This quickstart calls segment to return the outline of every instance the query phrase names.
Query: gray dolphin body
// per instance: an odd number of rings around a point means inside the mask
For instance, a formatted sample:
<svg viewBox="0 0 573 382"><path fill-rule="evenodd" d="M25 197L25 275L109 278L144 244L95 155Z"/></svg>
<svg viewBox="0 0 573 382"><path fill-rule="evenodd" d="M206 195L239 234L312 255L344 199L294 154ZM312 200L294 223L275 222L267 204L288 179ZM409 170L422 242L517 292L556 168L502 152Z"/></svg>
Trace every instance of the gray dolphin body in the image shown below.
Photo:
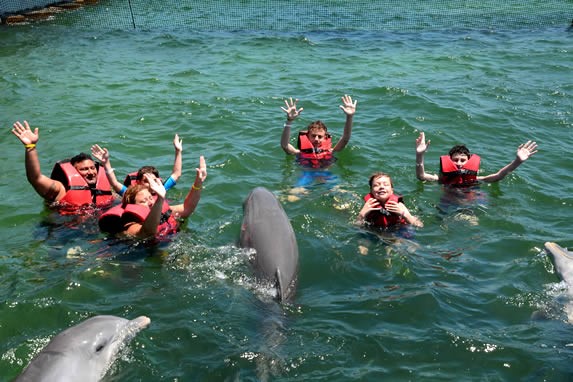
<svg viewBox="0 0 573 382"><path fill-rule="evenodd" d="M84 382L99 381L105 374L115 359L120 349L140 331L150 323L150 319L144 316L131 320L113 316L100 315L88 319L75 326L69 328L54 337L34 358L19 377L15 381L21 382L28 381L54 381L63 382L80 381Z"/></svg>
<svg viewBox="0 0 573 382"><path fill-rule="evenodd" d="M555 270L560 279L564 281L573 288L573 253L555 243L551 242L546 242L544 246L547 252L552 260Z"/></svg>
<svg viewBox="0 0 573 382"><path fill-rule="evenodd" d="M296 238L288 217L274 194L265 188L257 187L250 192L243 205L244 216L240 236L240 245L244 248L252 248L256 251L252 264L257 278L271 282L277 289L277 297L279 301L288 301L292 299L296 291L298 276L298 248Z"/></svg>

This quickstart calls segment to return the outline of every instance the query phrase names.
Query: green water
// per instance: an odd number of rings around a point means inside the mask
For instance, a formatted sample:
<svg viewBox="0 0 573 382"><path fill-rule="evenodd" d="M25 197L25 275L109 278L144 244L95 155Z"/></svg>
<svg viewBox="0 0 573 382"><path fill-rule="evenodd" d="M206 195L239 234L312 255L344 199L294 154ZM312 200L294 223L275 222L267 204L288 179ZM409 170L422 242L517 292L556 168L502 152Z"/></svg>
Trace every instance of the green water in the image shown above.
<svg viewBox="0 0 573 382"><path fill-rule="evenodd" d="M0 117L4 132L1 139L0 206L0 380L12 380L56 333L96 313L132 317L146 314L153 322L123 351L105 381L347 380L497 380L566 381L573 374L571 329L563 310L569 300L542 248L545 240L573 246L570 233L572 169L570 155L573 121L573 37L566 25L498 30L397 31L253 32L79 28L50 22L0 29ZM25 178L23 147L9 131L13 121L25 119L40 130L39 150L43 172L49 174L53 162L98 144L110 149L115 170L120 176L148 163L157 166L163 176L172 169L174 132L183 138L184 173L176 188L167 194L172 201L181 202L192 182L200 154L206 156L209 172L199 207L172 242L149 248L111 241L98 232L95 219L62 218L46 209ZM279 196L296 232L300 254L299 290L293 304L279 308L253 280L245 253L235 247L242 218L242 201L253 187L266 186ZM351 141L330 170L335 180L327 184L313 183L299 201L287 202L290 189L299 181L303 171L280 149L284 97L297 97L305 111L295 123L295 130L318 118L325 121L336 140L342 132L345 114L338 108L345 93L359 100ZM443 211L441 186L419 182L415 177L414 140L422 130L432 142L426 157L427 170L436 172L439 157L455 143L465 143L482 157L482 171L492 173L511 161L519 144L533 138L539 145L539 152L499 184L481 186L478 199L463 214L453 208ZM353 224L372 172L381 170L392 174L395 188L426 225L407 238L379 239ZM368 256L359 255L358 245L368 246ZM541 312L545 319L531 320L533 312Z"/></svg>

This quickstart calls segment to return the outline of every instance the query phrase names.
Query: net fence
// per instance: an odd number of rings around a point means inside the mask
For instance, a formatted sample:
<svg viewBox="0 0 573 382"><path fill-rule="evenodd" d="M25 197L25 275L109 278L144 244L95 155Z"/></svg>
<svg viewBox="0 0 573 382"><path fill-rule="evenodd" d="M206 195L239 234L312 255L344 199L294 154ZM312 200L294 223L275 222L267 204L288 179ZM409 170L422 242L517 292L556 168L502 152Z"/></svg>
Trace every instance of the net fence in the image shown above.
<svg viewBox="0 0 573 382"><path fill-rule="evenodd" d="M365 0L361 1L347 0L211 0L207 1L183 0L84 0L66 1L53 6L54 0L0 0L0 14L5 24L11 14L13 21L17 13L23 22L41 19L60 24L71 24L84 27L114 29L168 30L233 31L239 30L260 31L325 31L334 30L367 31L433 30L450 28L461 29L508 29L559 26L570 27L573 16L573 0L518 1L512 0L432 0Z"/></svg>

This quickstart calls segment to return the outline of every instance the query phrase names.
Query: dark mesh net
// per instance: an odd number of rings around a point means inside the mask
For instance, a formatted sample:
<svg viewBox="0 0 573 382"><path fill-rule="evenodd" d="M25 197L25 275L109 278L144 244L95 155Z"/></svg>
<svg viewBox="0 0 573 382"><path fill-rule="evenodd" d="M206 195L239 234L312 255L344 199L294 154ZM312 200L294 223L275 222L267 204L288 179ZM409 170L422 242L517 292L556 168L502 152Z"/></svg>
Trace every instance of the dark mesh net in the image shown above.
<svg viewBox="0 0 573 382"><path fill-rule="evenodd" d="M80 8L54 14L49 18L51 22L94 28L118 29L167 30L232 31L240 30L259 31L321 31L338 30L361 31L398 31L452 29L501 29L534 28L549 26L570 26L573 7L573 0L520 1L512 0L439 0L431 1L409 0L377 0L359 1L337 0L219 0L200 1L188 0L102 0L97 2L85 1ZM15 13L21 10L47 6L50 0L0 0L0 15Z"/></svg>

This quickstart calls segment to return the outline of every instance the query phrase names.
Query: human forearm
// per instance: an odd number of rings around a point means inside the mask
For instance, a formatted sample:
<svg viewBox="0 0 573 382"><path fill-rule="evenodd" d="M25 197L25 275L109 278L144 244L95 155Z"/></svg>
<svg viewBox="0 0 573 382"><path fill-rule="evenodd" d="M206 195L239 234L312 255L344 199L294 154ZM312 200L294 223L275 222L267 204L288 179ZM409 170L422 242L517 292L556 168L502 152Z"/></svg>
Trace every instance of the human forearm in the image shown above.
<svg viewBox="0 0 573 382"><path fill-rule="evenodd" d="M160 222L164 200L159 194L150 212L143 223L139 232L137 236L143 238L154 236L157 232L157 228Z"/></svg>
<svg viewBox="0 0 573 382"><path fill-rule="evenodd" d="M512 162L505 166L496 173L485 176L478 176L477 179L484 182L495 182L500 181L503 179L523 163L517 156Z"/></svg>
<svg viewBox="0 0 573 382"><path fill-rule="evenodd" d="M402 215L402 216L406 221L408 223L414 226L418 227L422 227L423 225L422 221L417 217L413 215L408 211L410 210L406 210Z"/></svg>
<svg viewBox="0 0 573 382"><path fill-rule="evenodd" d="M350 140L351 136L352 129L353 123L353 114L349 115L347 113L346 118L346 120L344 128L342 137L341 138L333 149L333 151L340 151L344 149Z"/></svg>
<svg viewBox="0 0 573 382"><path fill-rule="evenodd" d="M106 176L113 190L118 193L122 190L123 186L124 185L117 180L117 179L114 171L109 160L108 160L103 163L103 164Z"/></svg>
<svg viewBox="0 0 573 382"><path fill-rule="evenodd" d="M173 168L171 176L175 182L179 179L182 173L182 151L176 149L175 152L175 156Z"/></svg>
<svg viewBox="0 0 573 382"><path fill-rule="evenodd" d="M298 150L296 149L289 143L292 120L287 119L285 123L281 137L281 146L284 151L288 154L293 155L298 153Z"/></svg>

